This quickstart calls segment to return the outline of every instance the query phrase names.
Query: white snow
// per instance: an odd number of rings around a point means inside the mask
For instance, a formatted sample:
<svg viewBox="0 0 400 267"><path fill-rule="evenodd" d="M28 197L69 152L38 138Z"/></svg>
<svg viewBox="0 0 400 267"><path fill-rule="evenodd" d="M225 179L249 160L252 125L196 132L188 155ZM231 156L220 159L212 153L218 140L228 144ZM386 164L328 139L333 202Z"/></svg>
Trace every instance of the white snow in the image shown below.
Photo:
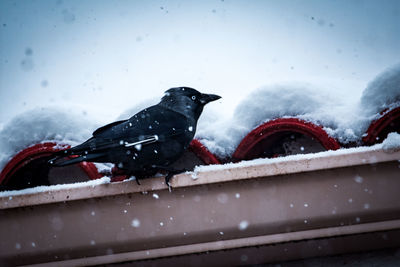
<svg viewBox="0 0 400 267"><path fill-rule="evenodd" d="M131 223L131 226L136 228L140 227L140 220L136 218L134 218Z"/></svg>
<svg viewBox="0 0 400 267"><path fill-rule="evenodd" d="M400 64L390 67L380 74L372 81L368 85L366 89L365 89L361 98L361 104L364 109L370 113L375 114L380 112L387 108L391 108L394 104L398 106L400 99Z"/></svg>
<svg viewBox="0 0 400 267"><path fill-rule="evenodd" d="M240 222L238 226L238 229L241 230L246 230L248 228L249 224L249 222L245 220L244 220Z"/></svg>
<svg viewBox="0 0 400 267"><path fill-rule="evenodd" d="M4 167L11 158L20 151L32 145L48 141L53 141L59 144L61 148L65 144L75 145L90 137L92 132L99 126L98 122L88 117L83 111L79 112L77 108L71 109L64 109L53 107L49 108L37 108L18 115L5 124L0 133L0 171Z"/></svg>
<svg viewBox="0 0 400 267"><path fill-rule="evenodd" d="M397 151L400 150L400 134L393 132L394 133L389 133L386 139L383 141L382 146L383 150L387 152Z"/></svg>
<svg viewBox="0 0 400 267"><path fill-rule="evenodd" d="M38 186L33 188L29 188L21 190L5 191L0 192L0 197L7 197L19 195L32 194L43 192L47 192L63 190L68 189L78 188L85 187L93 187L97 185L110 183L111 181L109 177L101 177L103 178L88 181L69 184L64 184L45 186Z"/></svg>
<svg viewBox="0 0 400 267"><path fill-rule="evenodd" d="M217 112L208 113L206 107L204 116L199 120L199 125L196 136L211 152L223 159L231 156L242 139L253 129L263 123L277 118L288 117L296 117L322 126L328 134L343 143L355 142L360 143L361 139L372 121L382 116L380 112L386 109L390 110L400 106L400 64L399 64L384 71L371 81L363 93L361 99L354 97L350 94L344 94L336 93L336 88L332 86L331 90L326 90L326 85L314 85L299 82L270 85L260 88L252 92L239 103L235 110L232 118L219 118ZM351 90L355 88L347 88Z"/></svg>
<svg viewBox="0 0 400 267"><path fill-rule="evenodd" d="M330 128L337 128L336 114L332 112L335 108L342 107L340 99L338 97L326 94L325 90L309 84L303 83L287 83L267 86L255 90L242 100L236 108L233 117L225 121L217 120L214 124L212 119L207 126L199 125L197 136L204 145L212 152L222 158L230 157L242 139L253 129L263 123L277 118L286 117L296 117L324 125Z"/></svg>
<svg viewBox="0 0 400 267"><path fill-rule="evenodd" d="M354 177L355 182L359 183L363 183L363 178L361 176L357 175Z"/></svg>
<svg viewBox="0 0 400 267"><path fill-rule="evenodd" d="M99 173L110 173L112 168L114 167L114 164L110 163L98 163L94 162L95 165Z"/></svg>
<svg viewBox="0 0 400 267"><path fill-rule="evenodd" d="M374 151L382 149L383 144L377 144L372 146L364 147L366 146L343 149L326 151L315 153L301 154L291 155L283 157L273 158L262 158L251 160L246 160L236 163L230 163L215 165L206 165L196 166L193 172L196 178L199 172L222 170L229 168L240 168L244 167L261 165L271 163L275 163L292 161L308 159L320 158L320 157L344 155L359 152ZM369 163L373 163L377 160L372 157L368 161ZM334 187L338 187L335 184ZM398 145L400 146L400 142Z"/></svg>

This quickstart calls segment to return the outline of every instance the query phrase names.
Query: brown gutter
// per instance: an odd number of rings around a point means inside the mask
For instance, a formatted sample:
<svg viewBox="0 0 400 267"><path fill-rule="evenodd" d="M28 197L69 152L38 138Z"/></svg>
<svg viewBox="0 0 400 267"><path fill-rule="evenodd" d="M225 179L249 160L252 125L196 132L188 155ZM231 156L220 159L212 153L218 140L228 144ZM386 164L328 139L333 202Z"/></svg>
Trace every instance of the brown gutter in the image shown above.
<svg viewBox="0 0 400 267"><path fill-rule="evenodd" d="M268 163L264 160L249 161L247 164L230 164L208 167L204 166L202 171L192 173L175 175L170 183L173 188L177 188L247 179L305 172L342 167L347 167L360 165L373 164L400 159L400 151L394 152L385 152L379 148L375 150L367 147L365 151L360 151L353 149L348 149L334 152L330 156L328 151L324 153L305 155L309 157L303 159L304 155L299 156L294 156L283 158L269 159ZM4 209L16 207L36 205L62 201L83 199L110 196L121 194L143 192L159 190L165 190L167 187L160 178L142 179L139 186L134 182L120 182L109 184L107 183L94 186L89 185L71 189L52 190L47 194L26 194L13 196L11 200L9 197L0 197L0 209ZM349 151L355 151L350 154Z"/></svg>
<svg viewBox="0 0 400 267"><path fill-rule="evenodd" d="M202 264L208 261L210 265L235 264L251 264L309 256L334 254L356 250L400 246L399 234L400 230L400 170L399 166L400 152L387 153L378 149L366 149L365 151L353 150L331 152L309 156L305 159L295 157L256 162L251 165L230 165L223 167L201 167L194 181L191 174L177 175L172 181L173 190L169 193L161 178L146 179L139 186L133 181L15 196L0 198L0 261L3 265L44 264L63 266L97 265L148 259L139 263L144 265L161 264L182 259L202 259ZM290 256L284 250L313 241L321 243L322 251L308 251L302 255L294 253ZM278 246L283 250L272 257L260 256L261 251L274 251ZM383 234L389 239L365 241L365 237L370 237ZM226 256L246 252L246 257L240 258ZM349 244L357 244L349 247L343 244L344 239ZM183 255L177 258L163 258L178 255ZM339 242L342 246L333 245Z"/></svg>
<svg viewBox="0 0 400 267"><path fill-rule="evenodd" d="M57 263L57 266L91 266L116 263L121 262L127 262L150 259L184 255L205 252L209 253L211 252L238 248L242 248L279 244L307 240L318 239L341 236L341 237L358 234L369 234L375 232L400 229L400 220L393 221L347 226L327 228L296 232L254 237L223 241L218 241L188 245L155 249L132 252L123 253L111 255L99 256L69 260ZM54 262L39 264L32 266L54 266ZM218 265L232 266L226 263L216 264Z"/></svg>

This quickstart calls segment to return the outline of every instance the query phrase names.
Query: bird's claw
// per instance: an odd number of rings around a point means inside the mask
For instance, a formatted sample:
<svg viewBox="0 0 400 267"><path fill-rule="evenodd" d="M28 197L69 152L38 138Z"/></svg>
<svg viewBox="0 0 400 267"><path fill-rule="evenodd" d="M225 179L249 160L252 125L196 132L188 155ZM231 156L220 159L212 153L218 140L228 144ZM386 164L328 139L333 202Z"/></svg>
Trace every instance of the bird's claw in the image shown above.
<svg viewBox="0 0 400 267"><path fill-rule="evenodd" d="M171 192L172 187L171 187L170 183L169 183L172 178L174 175L182 173L188 171L185 169L178 169L180 170L173 169L169 169L167 175L165 177L165 182L168 187L170 192Z"/></svg>

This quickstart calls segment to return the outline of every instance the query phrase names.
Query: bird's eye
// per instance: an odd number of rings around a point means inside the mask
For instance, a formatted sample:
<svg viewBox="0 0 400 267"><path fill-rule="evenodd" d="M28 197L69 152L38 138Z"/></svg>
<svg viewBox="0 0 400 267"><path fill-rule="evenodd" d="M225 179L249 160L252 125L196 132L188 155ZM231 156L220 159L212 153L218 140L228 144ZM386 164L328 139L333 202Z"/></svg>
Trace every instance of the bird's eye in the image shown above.
<svg viewBox="0 0 400 267"><path fill-rule="evenodd" d="M192 100L196 100L196 96L192 96L191 98Z"/></svg>

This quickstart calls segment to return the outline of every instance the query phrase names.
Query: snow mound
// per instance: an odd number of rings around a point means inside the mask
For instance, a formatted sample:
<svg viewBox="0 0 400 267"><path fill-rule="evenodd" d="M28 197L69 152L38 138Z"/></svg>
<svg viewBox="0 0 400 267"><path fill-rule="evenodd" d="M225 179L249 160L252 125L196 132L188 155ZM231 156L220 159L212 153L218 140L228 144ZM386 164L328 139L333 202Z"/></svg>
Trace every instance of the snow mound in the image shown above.
<svg viewBox="0 0 400 267"><path fill-rule="evenodd" d="M307 114L314 113L322 108L329 98L323 94L318 89L306 84L301 85L297 84L278 84L280 85L269 86L258 89L247 96L236 108L234 114L235 118L245 126L254 127L266 121L277 118L287 116L293 116L291 117Z"/></svg>
<svg viewBox="0 0 400 267"><path fill-rule="evenodd" d="M400 106L400 63L387 69L380 74L372 81L368 85L366 89L365 89L361 98L361 104L364 109L371 114L378 113L386 109L391 109L395 105Z"/></svg>
<svg viewBox="0 0 400 267"><path fill-rule="evenodd" d="M0 135L0 170L2 170L6 163L16 154L22 150L32 145L50 140L51 141L73 145L77 144L89 138L99 124L83 115L74 109L74 111L55 108L37 108L23 113L15 117L1 128Z"/></svg>
<svg viewBox="0 0 400 267"><path fill-rule="evenodd" d="M343 144L361 144L361 139L366 132L371 122L382 116L381 112L393 109L400 106L400 63L380 73L363 92L361 99L349 99L348 95L337 95L327 94L328 91L335 93L337 91L333 87L328 90L307 84L297 83L272 85L261 88L251 93L241 101L235 110L233 118L226 120L218 119L215 114L204 119L198 129L197 138L213 153L223 159L231 156L242 139L255 128L264 123L277 118L293 117L305 120L321 126L328 134Z"/></svg>
<svg viewBox="0 0 400 267"><path fill-rule="evenodd" d="M387 152L394 152L400 150L400 134L396 133L397 132L393 132L388 134L387 138L383 141L382 146L383 150Z"/></svg>
<svg viewBox="0 0 400 267"><path fill-rule="evenodd" d="M250 94L240 102L235 111L233 117L227 120L217 119L215 114L207 119L208 125L204 118L199 128L196 137L213 153L221 158L227 158L231 156L240 142L250 131L263 123L277 118L288 117L294 117L313 122L318 125L324 125L333 137L341 135L350 140L356 139L355 134L350 130L340 130L343 128L348 129L348 124L344 119L350 116L346 116L336 115L345 113L350 108L342 103L339 97L335 97L326 93L326 91L314 86L307 84L295 83L297 84L281 84L268 86L258 89Z"/></svg>

